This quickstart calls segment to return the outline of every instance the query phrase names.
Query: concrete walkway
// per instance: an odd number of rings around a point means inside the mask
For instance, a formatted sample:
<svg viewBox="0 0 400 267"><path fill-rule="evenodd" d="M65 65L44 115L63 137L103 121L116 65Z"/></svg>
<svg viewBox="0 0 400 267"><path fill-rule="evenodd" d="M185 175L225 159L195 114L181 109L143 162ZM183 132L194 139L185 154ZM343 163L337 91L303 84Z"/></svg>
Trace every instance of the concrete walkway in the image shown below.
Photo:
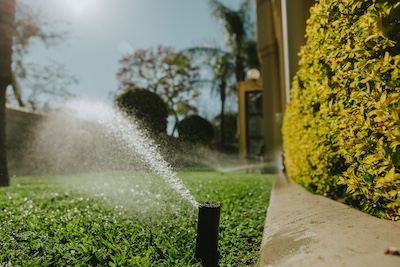
<svg viewBox="0 0 400 267"><path fill-rule="evenodd" d="M271 196L260 254L259 267L282 266L298 266L303 267L316 266L320 267L327 266L354 266L395 267L400 265L400 256L385 254L388 249L395 250L400 248L400 222L395 222L379 219L322 196L312 194L300 186L289 181L284 174L277 175Z"/></svg>

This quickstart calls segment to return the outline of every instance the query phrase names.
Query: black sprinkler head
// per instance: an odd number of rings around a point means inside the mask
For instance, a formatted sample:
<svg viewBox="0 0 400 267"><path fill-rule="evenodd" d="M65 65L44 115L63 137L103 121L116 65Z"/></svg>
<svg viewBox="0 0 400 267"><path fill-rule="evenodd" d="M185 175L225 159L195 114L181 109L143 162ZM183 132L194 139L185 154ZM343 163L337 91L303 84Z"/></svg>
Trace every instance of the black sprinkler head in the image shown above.
<svg viewBox="0 0 400 267"><path fill-rule="evenodd" d="M197 238L195 257L202 261L203 267L218 267L218 260L219 256L218 249L219 222L220 218L220 205L205 202L199 205Z"/></svg>

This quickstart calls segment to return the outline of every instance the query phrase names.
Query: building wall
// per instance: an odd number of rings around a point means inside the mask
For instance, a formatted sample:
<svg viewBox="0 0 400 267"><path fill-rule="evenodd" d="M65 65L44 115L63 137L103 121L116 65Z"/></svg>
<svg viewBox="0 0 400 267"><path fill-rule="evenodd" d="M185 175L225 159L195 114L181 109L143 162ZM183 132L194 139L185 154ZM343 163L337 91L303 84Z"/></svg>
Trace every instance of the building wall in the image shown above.
<svg viewBox="0 0 400 267"><path fill-rule="evenodd" d="M315 0L256 0L257 24L257 32L258 52L261 63L261 76L263 87L264 140L266 148L265 153L265 158L270 161L276 161L277 164L281 162L282 140L280 126L281 119L284 112L288 97L286 88L289 88L291 80L297 71L298 53L302 44L306 43L304 38L306 21L309 16L309 9Z"/></svg>
<svg viewBox="0 0 400 267"><path fill-rule="evenodd" d="M23 109L7 107L6 112L6 131L7 156L10 175L24 175L29 174L29 170L33 162L27 162L26 152L28 147L34 139L35 130L39 123L43 120L44 116L42 114L30 112Z"/></svg>
<svg viewBox="0 0 400 267"><path fill-rule="evenodd" d="M315 0L286 0L286 4L287 8L286 10L287 24L288 46L289 68L289 74L290 82L298 70L298 63L299 59L298 54L300 51L300 47L304 45L306 41L304 37L305 34L306 22L310 15L309 10L311 6L315 4Z"/></svg>
<svg viewBox="0 0 400 267"><path fill-rule="evenodd" d="M281 27L281 4L280 0L273 1L269 0L257 0L257 30L258 52L261 63L261 76L263 87L263 111L264 119L263 119L265 150L265 154L264 158L268 161L278 161L277 156L281 150L282 144L282 140L279 126L276 122L276 115L283 112L285 100L285 91L281 88L285 88L283 51L283 37Z"/></svg>

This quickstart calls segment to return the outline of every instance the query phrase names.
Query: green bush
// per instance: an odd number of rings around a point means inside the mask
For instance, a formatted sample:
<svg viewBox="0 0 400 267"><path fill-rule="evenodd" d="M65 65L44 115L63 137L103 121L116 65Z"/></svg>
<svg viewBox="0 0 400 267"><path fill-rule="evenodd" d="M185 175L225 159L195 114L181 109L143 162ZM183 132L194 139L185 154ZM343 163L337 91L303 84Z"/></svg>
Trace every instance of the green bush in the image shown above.
<svg viewBox="0 0 400 267"><path fill-rule="evenodd" d="M179 138L184 141L189 143L196 144L209 145L214 137L214 131L213 127L211 123L205 119L197 115L194 115L184 118L178 125Z"/></svg>
<svg viewBox="0 0 400 267"><path fill-rule="evenodd" d="M220 114L214 117L212 121L213 127L214 125L215 144L219 149L225 153L232 154L238 154L239 144L237 133L238 119L238 113L228 113L224 115L224 143L222 147L221 140L221 128L220 126L221 122L221 118Z"/></svg>
<svg viewBox="0 0 400 267"><path fill-rule="evenodd" d="M300 68L293 81L291 95L291 102L287 108L283 125L285 164L289 177L314 192L338 199L376 216L397 220L400 214L400 86L400 3L396 0L347 0L343 1L319 0L311 10L311 16L307 23L306 34L307 42L300 52Z"/></svg>
<svg viewBox="0 0 400 267"><path fill-rule="evenodd" d="M144 126L149 130L154 133L165 133L167 127L168 109L166 103L156 94L148 90L144 89L129 89L115 99L116 104L122 111L126 112L129 116L133 116L142 122Z"/></svg>

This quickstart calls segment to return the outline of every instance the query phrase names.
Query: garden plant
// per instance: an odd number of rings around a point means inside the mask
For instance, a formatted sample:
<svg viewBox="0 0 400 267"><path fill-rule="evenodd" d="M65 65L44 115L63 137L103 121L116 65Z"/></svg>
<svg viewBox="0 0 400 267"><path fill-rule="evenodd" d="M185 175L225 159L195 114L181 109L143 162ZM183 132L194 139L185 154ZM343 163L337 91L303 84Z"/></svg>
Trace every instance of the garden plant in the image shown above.
<svg viewBox="0 0 400 267"><path fill-rule="evenodd" d="M128 116L136 118L142 124L141 126L145 128L150 132L156 134L162 133L166 133L167 128L168 108L166 104L159 95L155 93L145 89L137 88L130 88L120 95L115 98L115 102L119 109L126 113Z"/></svg>
<svg viewBox="0 0 400 267"><path fill-rule="evenodd" d="M400 123L399 119L400 99L400 2L396 0L319 0L311 10L311 16L307 22L306 35L306 45L302 47L300 54L300 68L293 80L291 94L291 102L287 108L284 118L283 129L286 171L291 178L311 191L342 201L352 206L376 216L398 221L400 214Z"/></svg>
<svg viewBox="0 0 400 267"><path fill-rule="evenodd" d="M178 127L179 138L184 141L195 144L195 143L205 145L209 145L214 137L214 131L213 127L211 123L205 119L197 115L193 115L186 117L179 122Z"/></svg>

